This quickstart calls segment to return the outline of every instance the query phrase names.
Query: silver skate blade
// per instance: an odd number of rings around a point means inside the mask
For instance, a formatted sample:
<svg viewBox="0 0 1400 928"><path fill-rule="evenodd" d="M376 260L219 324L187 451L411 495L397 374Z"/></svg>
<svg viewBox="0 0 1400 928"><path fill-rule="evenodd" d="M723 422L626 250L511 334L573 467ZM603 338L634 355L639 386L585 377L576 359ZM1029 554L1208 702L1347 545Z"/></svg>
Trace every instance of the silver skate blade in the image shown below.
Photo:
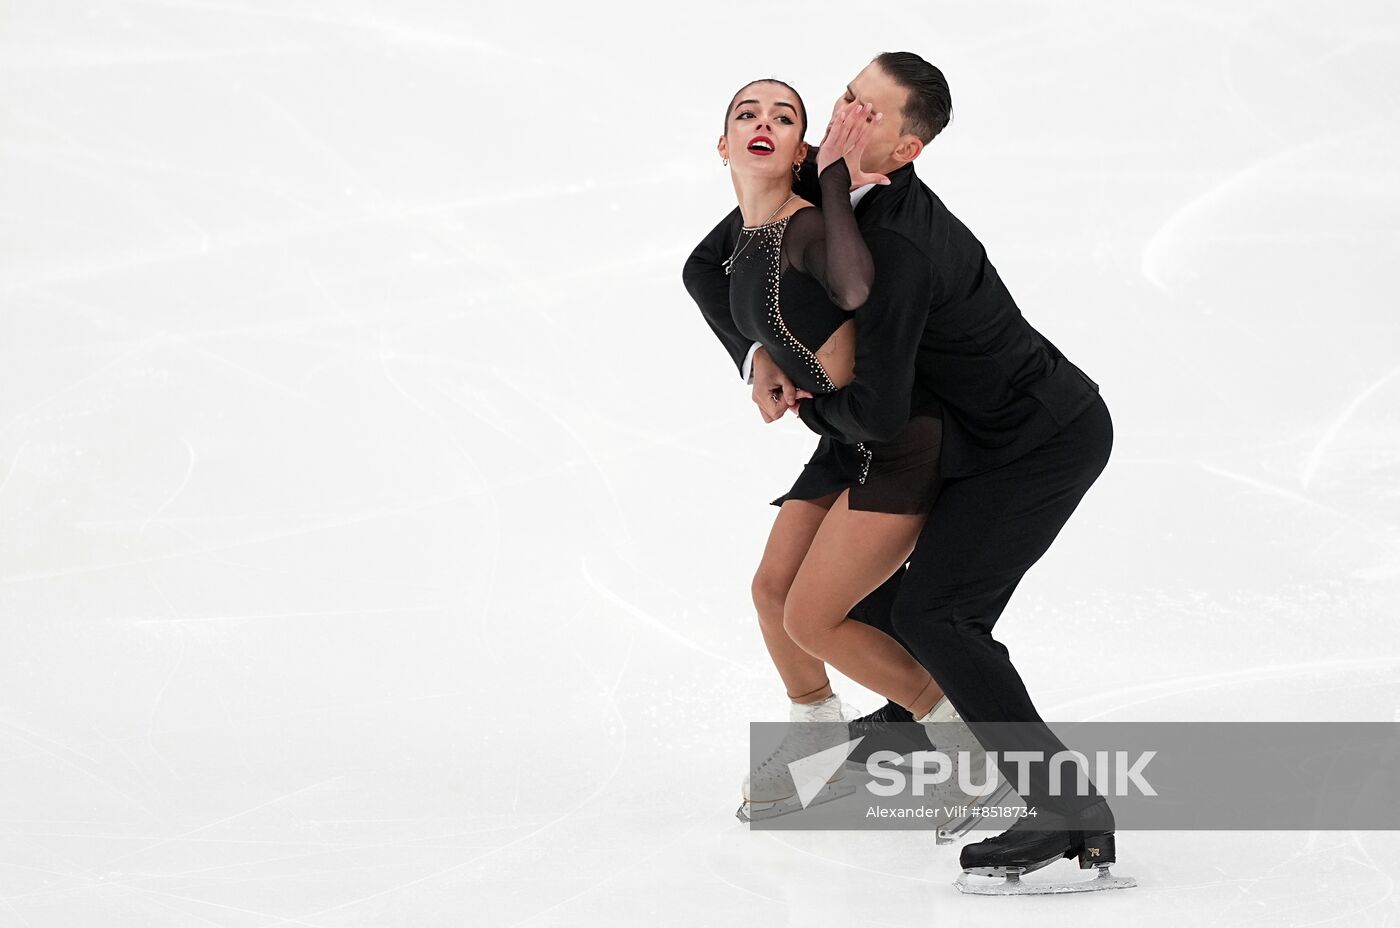
<svg viewBox="0 0 1400 928"><path fill-rule="evenodd" d="M892 764L888 763L881 764L882 768L901 772L905 777L910 777L920 772L908 761L903 758L897 763ZM842 766L846 770L864 774L868 771L867 761L847 759Z"/></svg>
<svg viewBox="0 0 1400 928"><path fill-rule="evenodd" d="M773 802L756 804L744 801L736 812L736 817L742 822L762 821L801 811L853 794L856 790L856 786L841 784L827 784L804 807L796 796Z"/></svg>
<svg viewBox="0 0 1400 928"><path fill-rule="evenodd" d="M999 895L1055 894L1099 891L1134 887L1138 884L1133 877L1112 876L1108 866L1100 866L1096 878L1076 881L1042 882L1026 882L1021 879L1024 868L973 868L960 874L954 884L959 891L966 894ZM999 882L993 880L1004 876Z"/></svg>

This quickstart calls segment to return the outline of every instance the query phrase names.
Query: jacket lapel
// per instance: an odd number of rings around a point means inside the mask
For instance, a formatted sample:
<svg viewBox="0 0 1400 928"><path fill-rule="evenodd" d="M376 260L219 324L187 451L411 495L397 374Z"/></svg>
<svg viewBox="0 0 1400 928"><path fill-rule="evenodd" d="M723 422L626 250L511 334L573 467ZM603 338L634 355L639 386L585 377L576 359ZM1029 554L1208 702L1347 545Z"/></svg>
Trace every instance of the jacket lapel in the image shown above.
<svg viewBox="0 0 1400 928"><path fill-rule="evenodd" d="M914 175L912 162L899 168L887 175L890 181L890 185L877 185L862 196L854 211L857 220L870 211L872 202L883 198L896 188L905 187L910 183Z"/></svg>

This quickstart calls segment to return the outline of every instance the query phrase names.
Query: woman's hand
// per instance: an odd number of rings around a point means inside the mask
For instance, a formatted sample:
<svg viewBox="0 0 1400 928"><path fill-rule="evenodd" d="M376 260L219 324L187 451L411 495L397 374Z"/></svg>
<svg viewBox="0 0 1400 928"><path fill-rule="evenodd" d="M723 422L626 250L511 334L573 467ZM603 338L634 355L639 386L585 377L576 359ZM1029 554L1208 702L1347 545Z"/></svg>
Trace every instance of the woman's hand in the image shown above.
<svg viewBox="0 0 1400 928"><path fill-rule="evenodd" d="M832 119L819 146L817 164L818 175L840 158L845 158L851 179L852 188L874 183L885 185L889 183L888 177L882 174L861 172L860 162L867 143L876 126L883 117L883 113L871 113L864 104L853 102L842 107Z"/></svg>
<svg viewBox="0 0 1400 928"><path fill-rule="evenodd" d="M791 380L771 358L766 348L759 347L755 352L753 359L753 385L751 396L765 423L770 423L782 417L797 401L792 396L794 386Z"/></svg>

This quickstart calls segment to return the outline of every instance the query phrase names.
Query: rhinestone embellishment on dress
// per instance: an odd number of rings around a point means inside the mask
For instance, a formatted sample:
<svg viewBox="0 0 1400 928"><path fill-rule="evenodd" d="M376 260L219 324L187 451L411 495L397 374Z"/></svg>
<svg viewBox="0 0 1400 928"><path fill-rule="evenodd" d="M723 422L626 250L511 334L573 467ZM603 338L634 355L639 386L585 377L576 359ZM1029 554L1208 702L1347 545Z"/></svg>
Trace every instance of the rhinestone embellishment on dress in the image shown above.
<svg viewBox="0 0 1400 928"><path fill-rule="evenodd" d="M785 343L800 357L825 391L834 393L838 388L830 379L814 352L792 335L785 324L780 309L781 248L783 236L789 216L754 230L754 236L761 239L759 245L760 252L766 259L765 278L767 298L767 314L769 322ZM873 455L862 442L857 442L856 447L864 457L858 482L863 485L866 481Z"/></svg>

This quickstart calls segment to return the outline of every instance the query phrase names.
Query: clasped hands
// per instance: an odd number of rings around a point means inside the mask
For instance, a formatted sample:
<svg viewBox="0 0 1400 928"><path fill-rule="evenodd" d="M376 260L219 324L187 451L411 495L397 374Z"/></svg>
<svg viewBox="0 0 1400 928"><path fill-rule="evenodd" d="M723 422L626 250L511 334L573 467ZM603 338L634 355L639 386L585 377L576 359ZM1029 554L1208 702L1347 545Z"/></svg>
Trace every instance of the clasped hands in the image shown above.
<svg viewBox="0 0 1400 928"><path fill-rule="evenodd" d="M813 394L805 390L796 388L792 381L771 358L765 348L759 347L753 355L753 381L752 398L766 424L776 421L789 411L800 416L798 402L801 398L811 398Z"/></svg>

